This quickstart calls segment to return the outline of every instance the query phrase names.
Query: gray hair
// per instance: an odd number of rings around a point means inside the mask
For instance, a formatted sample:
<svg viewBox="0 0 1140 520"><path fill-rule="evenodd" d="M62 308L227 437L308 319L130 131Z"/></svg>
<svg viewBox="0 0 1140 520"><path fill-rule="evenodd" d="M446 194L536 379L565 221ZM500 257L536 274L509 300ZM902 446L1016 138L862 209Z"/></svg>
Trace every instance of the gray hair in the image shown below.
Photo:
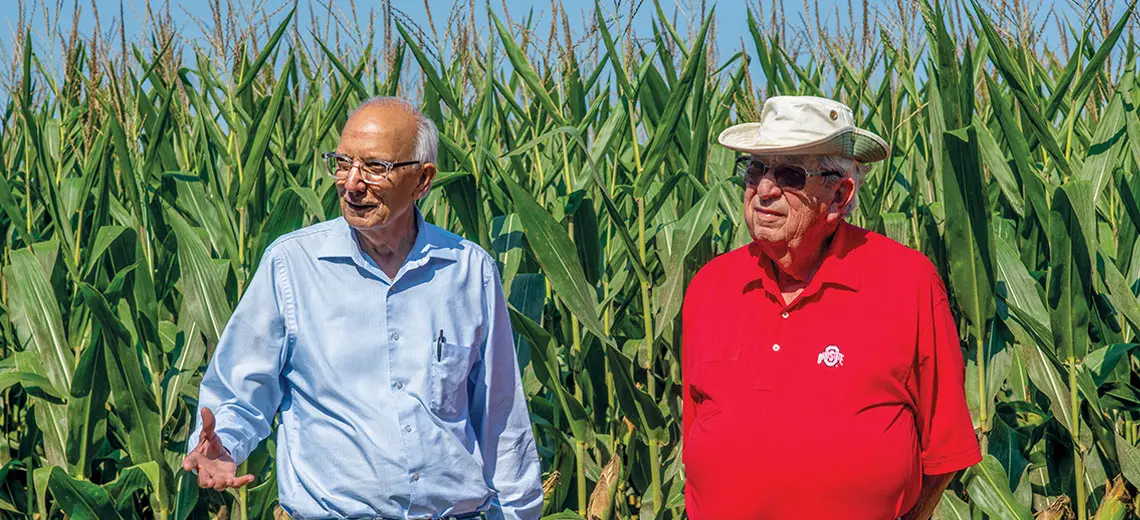
<svg viewBox="0 0 1140 520"><path fill-rule="evenodd" d="M408 101L401 98L389 96L375 96L364 101L349 114L350 118L363 109L373 107L398 106L403 108L415 116L417 129L414 141L413 159L422 163L435 163L437 158L439 138L437 129L433 121L427 117L414 105Z"/></svg>
<svg viewBox="0 0 1140 520"><path fill-rule="evenodd" d="M840 156L829 156L820 157L819 162L820 170L827 170L843 172L844 177L850 177L854 182L854 195L851 201L843 210L841 216L846 220L854 212L858 205L858 191L865 179L865 175L869 167L851 158Z"/></svg>

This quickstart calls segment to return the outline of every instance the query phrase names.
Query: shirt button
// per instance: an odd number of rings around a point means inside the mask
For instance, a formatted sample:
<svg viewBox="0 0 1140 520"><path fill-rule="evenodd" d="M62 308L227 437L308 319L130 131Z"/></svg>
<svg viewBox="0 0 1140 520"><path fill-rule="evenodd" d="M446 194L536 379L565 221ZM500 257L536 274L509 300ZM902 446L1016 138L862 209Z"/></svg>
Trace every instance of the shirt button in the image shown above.
<svg viewBox="0 0 1140 520"><path fill-rule="evenodd" d="M398 390L402 390L404 385L403 386L402 382L398 382L395 384L395 388Z"/></svg>
<svg viewBox="0 0 1140 520"><path fill-rule="evenodd" d="M413 481L418 481L420 477L418 473L413 473L412 478Z"/></svg>
<svg viewBox="0 0 1140 520"><path fill-rule="evenodd" d="M410 425L406 425L408 426L405 426L404 431L409 433L412 431L412 427Z"/></svg>
<svg viewBox="0 0 1140 520"><path fill-rule="evenodd" d="M780 349L781 348L779 344L773 344L772 349L773 351L778 352Z"/></svg>
<svg viewBox="0 0 1140 520"><path fill-rule="evenodd" d="M781 314L782 318L786 319L789 317L789 313L788 312L784 312Z"/></svg>
<svg viewBox="0 0 1140 520"><path fill-rule="evenodd" d="M390 336L391 341L398 341L400 337L398 333L397 332L393 332Z"/></svg>

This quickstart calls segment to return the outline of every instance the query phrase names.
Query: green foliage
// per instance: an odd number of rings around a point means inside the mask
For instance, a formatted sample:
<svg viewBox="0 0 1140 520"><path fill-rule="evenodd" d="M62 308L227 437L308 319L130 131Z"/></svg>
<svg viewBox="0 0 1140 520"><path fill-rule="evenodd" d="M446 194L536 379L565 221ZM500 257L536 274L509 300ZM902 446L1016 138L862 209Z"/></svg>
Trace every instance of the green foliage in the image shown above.
<svg viewBox="0 0 1140 520"><path fill-rule="evenodd" d="M279 15L260 44L245 34L221 61L199 46L186 65L161 30L114 61L79 39L70 48L62 81L44 70L33 44L22 45L16 81L0 123L0 518L152 518L272 518L276 494L272 437L244 465L257 479L249 489L223 493L201 489L181 469L201 374L266 245L281 234L337 215L337 197L318 155L334 148L348 110L370 95L398 95L415 99L441 129L438 185L421 204L425 218L483 245L500 261L543 467L549 518L586 518L590 496L613 518L682 517L680 309L686 285L700 265L751 240L740 216L742 191L732 172L733 154L714 144L720 130L755 115L764 95L818 93L849 103L861 124L891 141L893 156L869 170L852 221L928 254L949 284L967 364L967 397L986 459L953 481L935 518L1028 518L1067 496L1080 517L1119 518L1132 514L1126 495L1103 486L1117 477L1140 485L1140 348L1140 130L1134 42L1122 37L1133 8L1101 35L1086 25L1071 57L1033 51L1007 37L981 5L967 6L964 37L938 2L921 2L927 38L893 40L886 26L863 57L829 42L830 53L797 59L780 32L749 12L750 41L725 61L716 57L713 13L702 13L684 37L656 3L653 39L637 39L598 5L587 16L598 45L589 52L558 40L537 41L534 17L519 21L487 13L486 29L453 55L440 55L410 26L396 22L384 53L362 52L295 30L293 10ZM749 74L753 56L763 77Z"/></svg>

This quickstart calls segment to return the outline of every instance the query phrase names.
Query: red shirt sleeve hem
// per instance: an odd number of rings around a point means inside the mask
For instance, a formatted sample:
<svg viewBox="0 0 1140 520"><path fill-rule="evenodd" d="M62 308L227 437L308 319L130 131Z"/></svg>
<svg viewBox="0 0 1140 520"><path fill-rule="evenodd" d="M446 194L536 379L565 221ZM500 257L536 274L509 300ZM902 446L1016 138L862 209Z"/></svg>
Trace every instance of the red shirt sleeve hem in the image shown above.
<svg viewBox="0 0 1140 520"><path fill-rule="evenodd" d="M951 456L930 460L923 460L923 474L928 475L934 475L950 473L965 469L981 461L982 457L979 449L975 448L970 450Z"/></svg>

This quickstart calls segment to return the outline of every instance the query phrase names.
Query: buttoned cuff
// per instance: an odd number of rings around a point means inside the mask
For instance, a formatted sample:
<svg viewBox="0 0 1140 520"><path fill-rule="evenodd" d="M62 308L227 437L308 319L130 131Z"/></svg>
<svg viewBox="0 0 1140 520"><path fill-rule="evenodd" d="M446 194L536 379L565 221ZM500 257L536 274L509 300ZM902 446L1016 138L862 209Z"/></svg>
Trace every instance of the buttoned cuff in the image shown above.
<svg viewBox="0 0 1140 520"><path fill-rule="evenodd" d="M216 432L216 434L222 442L223 448L227 451L234 460L236 464L241 464L249 455L249 451L236 437L229 433L225 432Z"/></svg>

